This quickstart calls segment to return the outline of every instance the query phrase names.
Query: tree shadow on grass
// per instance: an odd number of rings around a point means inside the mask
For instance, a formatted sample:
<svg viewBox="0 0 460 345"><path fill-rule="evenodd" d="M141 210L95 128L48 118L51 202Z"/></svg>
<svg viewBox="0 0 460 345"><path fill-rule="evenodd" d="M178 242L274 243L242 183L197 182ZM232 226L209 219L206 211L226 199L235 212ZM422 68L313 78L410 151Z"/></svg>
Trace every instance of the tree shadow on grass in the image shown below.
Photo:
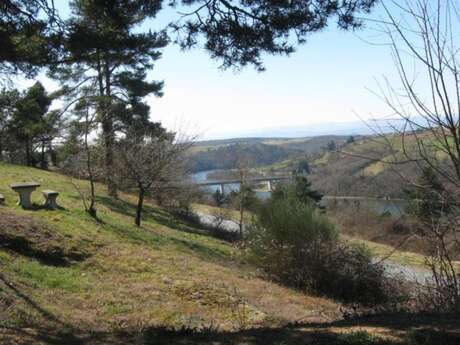
<svg viewBox="0 0 460 345"><path fill-rule="evenodd" d="M0 272L0 282L13 294L18 298L26 303L32 309L40 314L45 320L53 322L59 324L63 328L70 328L70 326L64 322L60 320L53 314L41 306L29 296L25 292L21 291L19 285L12 282L8 279L2 274Z"/></svg>
<svg viewBox="0 0 460 345"><path fill-rule="evenodd" d="M69 266L73 263L85 260L90 254L81 251L65 248L65 238L48 225L39 221L28 215L20 215L10 211L4 210L0 210L0 249L6 250L15 254L35 259L43 264L51 266Z"/></svg>
<svg viewBox="0 0 460 345"><path fill-rule="evenodd" d="M52 212L63 211L67 211L69 210L59 205L57 205L57 207L53 209L43 204L39 204L34 202L35 203L32 203L31 207L25 209L25 210L30 211L47 211ZM20 207L19 205L18 207Z"/></svg>
<svg viewBox="0 0 460 345"><path fill-rule="evenodd" d="M229 259L226 253L212 246L205 245L191 239L183 239L175 237L166 233L159 234L146 227L142 227L138 229L127 228L121 225L105 223L104 228L116 234L126 240L143 245L147 245L154 248L158 248L163 245L172 245L182 252L189 252L199 257L204 260L217 262L221 262Z"/></svg>
<svg viewBox="0 0 460 345"><path fill-rule="evenodd" d="M359 324L361 331L352 331L344 325L331 329L331 323L321 324L302 324L271 328L263 327L232 331L223 331L213 328L206 328L201 330L185 328L175 329L163 327L152 327L141 330L127 329L104 332L87 330L83 331L77 328L61 330L44 326L24 329L18 328L11 328L7 330L18 337L23 337L24 343L91 345L110 344L133 344L156 345L177 344L186 345L190 344L213 345L231 345L242 344L251 345L284 344L341 345L399 345L403 344L418 345L451 345L458 344L458 337L449 330L444 329L442 319L430 328L411 331L408 335L400 334L400 339L376 336L362 330L371 325L360 319L356 319L352 324ZM419 322L411 322L411 318L406 315L407 319L404 323L405 331L420 326ZM401 326L392 327L395 323L391 323L388 331L400 331Z"/></svg>
<svg viewBox="0 0 460 345"><path fill-rule="evenodd" d="M139 329L126 328L103 331L93 329L86 327L82 329L77 325L64 322L41 306L24 292L20 290L20 285L9 282L4 276L0 274L0 281L14 294L42 316L44 320L38 320L23 326L0 327L0 343L57 345L58 344L81 345L124 344L164 345L171 344L233 345L238 344L255 345L278 344L349 345L394 345L398 344L423 345L455 345L460 343L460 320L453 315L437 314L425 315L407 314L402 313L375 315L371 317L359 317L323 323L299 323L287 325L283 327L262 327L230 331L220 330L216 327L204 327L200 329L183 327L178 329L163 327L150 327ZM376 326L383 327L388 333L397 336L390 338L384 338L367 333L363 330Z"/></svg>
<svg viewBox="0 0 460 345"><path fill-rule="evenodd" d="M60 267L70 267L73 263L85 260L89 255L85 253L73 251L68 252L59 247L41 248L37 248L34 243L28 240L27 238L19 236L13 236L9 234L4 234L0 232L0 248L26 257L35 259L44 265Z"/></svg>
<svg viewBox="0 0 460 345"><path fill-rule="evenodd" d="M370 327L383 327L398 331L405 331L411 328L417 328L424 329L437 328L446 331L451 331L451 333L457 337L458 344L460 344L460 319L457 314L441 313L407 313L402 312L398 313L385 313L359 317L349 318L328 323L310 323L309 326L319 329L332 327L337 328L344 328L363 325Z"/></svg>
<svg viewBox="0 0 460 345"><path fill-rule="evenodd" d="M173 215L166 211L160 208L156 208L144 203L143 212L143 219L152 219L159 224L170 228L176 230L184 232L197 234L205 236L214 237L208 230L204 229L195 221L177 215ZM98 202L108 208L112 211L134 218L136 210L136 205L120 199L115 199L108 197L99 196L97 200Z"/></svg>

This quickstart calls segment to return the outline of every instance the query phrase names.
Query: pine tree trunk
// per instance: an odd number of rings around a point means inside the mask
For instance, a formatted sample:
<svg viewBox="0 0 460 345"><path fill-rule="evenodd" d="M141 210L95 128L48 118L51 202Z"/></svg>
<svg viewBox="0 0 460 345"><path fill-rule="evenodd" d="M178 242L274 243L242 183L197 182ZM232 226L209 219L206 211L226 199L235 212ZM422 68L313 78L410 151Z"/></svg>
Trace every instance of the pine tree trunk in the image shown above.
<svg viewBox="0 0 460 345"><path fill-rule="evenodd" d="M105 177L108 190L108 194L112 197L117 198L117 186L115 182L113 170L114 170L113 158L115 138L113 126L113 120L110 111L110 103L106 100L98 104L98 113L102 126L105 155ZM98 49L97 54L97 67L98 75L99 93L101 97L110 97L110 74L107 61L103 67L103 59L102 54ZM105 86L103 85L105 80Z"/></svg>
<svg viewBox="0 0 460 345"><path fill-rule="evenodd" d="M56 166L57 164L55 156L53 149L52 142L52 140L51 139L48 143L48 150L50 158L50 161L52 166Z"/></svg>
<svg viewBox="0 0 460 345"><path fill-rule="evenodd" d="M136 212L135 222L136 226L140 226L141 222L141 216L143 205L145 191L140 185L139 189L138 202Z"/></svg>
<svg viewBox="0 0 460 345"><path fill-rule="evenodd" d="M90 215L94 218L97 218L97 212L95 204L96 204L95 193L94 176L92 168L92 163L91 154L88 142L89 124L89 120L88 111L87 109L85 120L85 130L84 141L86 156L87 169L90 183L90 204L87 210Z"/></svg>
<svg viewBox="0 0 460 345"><path fill-rule="evenodd" d="M45 142L43 139L42 143L41 152L41 160L40 165L42 169L47 169L46 159L45 154Z"/></svg>
<svg viewBox="0 0 460 345"><path fill-rule="evenodd" d="M109 116L105 116L102 124L104 141L105 153L105 172L108 192L111 197L117 198L118 191L116 183L114 179L114 172L113 174L114 166L114 144L115 144L114 140L113 125L112 118Z"/></svg>
<svg viewBox="0 0 460 345"><path fill-rule="evenodd" d="M105 163L108 192L111 197L118 198L118 188L116 182L114 178L114 156L115 134L113 124L113 120L111 112L111 103L109 99L104 105L104 121L103 125L105 146ZM109 66L109 62L105 61L104 67L105 87L105 92L106 96L110 99L111 95L111 78Z"/></svg>
<svg viewBox="0 0 460 345"><path fill-rule="evenodd" d="M27 166L31 166L31 159L30 144L29 139L26 139L25 142L26 159L26 164Z"/></svg>

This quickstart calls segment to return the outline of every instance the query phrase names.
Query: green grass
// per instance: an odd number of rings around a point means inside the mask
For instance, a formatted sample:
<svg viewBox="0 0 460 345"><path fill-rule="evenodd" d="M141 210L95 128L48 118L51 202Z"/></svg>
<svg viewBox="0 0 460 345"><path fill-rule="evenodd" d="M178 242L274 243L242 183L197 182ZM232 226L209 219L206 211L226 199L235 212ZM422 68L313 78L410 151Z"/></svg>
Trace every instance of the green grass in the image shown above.
<svg viewBox="0 0 460 345"><path fill-rule="evenodd" d="M136 197L121 193L119 201L108 198L103 185L97 185L99 222L85 213L74 183L82 190L88 189L85 181L71 181L68 177L51 172L0 163L0 192L6 196L6 205L0 207L0 236L11 236L10 241L19 238L21 243L30 247L28 251L19 251L17 247L0 247L0 343L11 344L270 344L292 344L301 343L332 344L345 331L353 331L366 320L357 320L351 324L340 325L341 314L337 302L287 288L265 279L258 271L241 260L240 251L237 247L209 236L203 230L184 223L147 201L142 228L136 228L133 221ZM61 192L58 201L63 209L51 211L40 208L42 197L38 191L32 195L37 208L25 211L16 205L16 196L8 184L19 181L38 181L43 189L53 189ZM35 253L51 253L56 256L61 251L66 254L66 262L50 262L34 256ZM388 326L370 333L399 334L398 330ZM85 255L73 257L71 253L81 253ZM2 226L14 226L6 231ZM10 224L12 217L18 222Z"/></svg>
<svg viewBox="0 0 460 345"><path fill-rule="evenodd" d="M36 261L32 261L24 260L25 261L16 260L10 267L11 270L17 274L17 276L21 278L29 284L36 288L53 289L60 289L72 292L82 291L87 284L86 280L81 270L49 266L43 265Z"/></svg>
<svg viewBox="0 0 460 345"><path fill-rule="evenodd" d="M199 327L216 323L222 330L238 327L237 305L223 302L229 298L249 306L248 326L269 322L289 322L301 317L305 310L318 306L330 317L336 314L336 303L320 298L306 297L302 294L263 280L257 275L256 271L239 260L239 250L227 243L211 237L201 230L184 223L148 202L145 208L142 228L134 226L135 197L128 194L121 194L119 201L108 198L102 185L97 185L98 199L97 208L100 221L96 221L86 214L79 196L73 184L77 184L81 190L87 189L87 183L42 170L0 163L0 192L6 196L6 206L1 207L0 211L16 215L20 221L34 225L34 232L43 234L29 239L18 230L21 241L33 249L28 255L14 249L0 249L0 262L4 281L0 280L0 287L14 302L4 316L10 324L20 326L30 323L37 325L54 324L45 315L52 315L52 319L81 328L113 330L118 327L118 318L122 317L124 327L139 329L149 326L182 327ZM53 189L60 192L58 203L64 209L51 211L40 208L42 200L39 190L32 194L36 209L23 211L16 203L16 194L8 187L11 183L21 181L38 181L43 189ZM55 251L57 247L72 252L86 253L84 257L65 264L50 264L32 256L35 252ZM37 312L37 305L47 313ZM271 294L259 294L266 289Z"/></svg>

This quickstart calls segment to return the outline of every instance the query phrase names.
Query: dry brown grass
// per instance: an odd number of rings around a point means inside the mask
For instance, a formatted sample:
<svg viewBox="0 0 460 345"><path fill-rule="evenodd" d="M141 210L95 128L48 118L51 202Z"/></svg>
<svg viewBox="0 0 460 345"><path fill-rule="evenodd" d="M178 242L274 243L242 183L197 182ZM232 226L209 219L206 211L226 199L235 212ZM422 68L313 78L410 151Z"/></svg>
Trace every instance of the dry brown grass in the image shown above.
<svg viewBox="0 0 460 345"><path fill-rule="evenodd" d="M330 344L336 341L338 334L355 330L363 327L379 335L389 334L401 339L406 332L381 320L382 324L376 325L364 319L341 321L340 305L330 300L295 291L266 280L254 268L239 260L239 250L229 244L207 236L201 231L179 221L160 209L147 205L142 229L133 226L134 198L125 194L117 201L106 198L103 188L99 186L98 213L102 222L97 222L85 214L77 195L68 179L59 175L27 168L0 164L0 191L7 196L7 203L0 211L1 234L6 238L19 238L27 243L31 251L22 251L21 246L0 247L0 344L291 344ZM52 212L40 209L25 212L14 205L15 195L6 188L11 181L37 179L45 186L61 191L59 202L66 209ZM52 253L69 257L65 264L40 260L37 252ZM85 254L78 260L68 256L75 252Z"/></svg>
<svg viewBox="0 0 460 345"><path fill-rule="evenodd" d="M76 192L68 179L59 175L21 167L1 165L0 187L7 197L7 204L0 212L0 234L3 240L0 255L1 278L0 283L0 299L5 307L0 313L0 327L23 329L27 328L77 329L83 332L110 332L127 329L138 332L147 328L170 327L202 328L213 327L225 331L247 328L277 326L306 319L318 321L333 320L340 316L337 304L330 300L305 295L264 280L254 268L243 263L239 258L239 252L232 245L203 234L201 230L180 222L163 210L147 205L142 229L133 225L134 198L125 194L117 201L106 198L103 189L99 186L98 212L100 223L85 214ZM66 208L55 212L37 208L26 212L14 205L15 195L3 187L20 178L24 171L26 179L33 178L60 191L59 203ZM51 255L55 260L41 260L41 254ZM66 262L59 262L57 258L65 258ZM77 260L76 253L84 254Z"/></svg>

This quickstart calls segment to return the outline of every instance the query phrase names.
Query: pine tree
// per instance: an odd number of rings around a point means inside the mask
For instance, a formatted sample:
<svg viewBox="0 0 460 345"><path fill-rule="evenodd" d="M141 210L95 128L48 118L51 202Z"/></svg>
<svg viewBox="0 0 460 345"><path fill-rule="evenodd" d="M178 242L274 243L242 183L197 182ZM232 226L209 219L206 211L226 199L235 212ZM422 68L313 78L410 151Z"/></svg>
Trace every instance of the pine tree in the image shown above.
<svg viewBox="0 0 460 345"><path fill-rule="evenodd" d="M116 198L117 188L114 176L114 148L117 131L121 131L134 120L138 123L148 123L149 107L142 102L143 98L151 94L162 96L163 82L146 81L147 71L153 68L153 64L161 56L159 49L168 44L165 32L153 33L140 33L135 30L145 19L156 14L160 8L160 1L98 0L76 0L71 2L72 16L66 23L68 31L65 40L66 55L60 64L51 68L51 74L62 82L67 97L72 100L88 99L93 102L98 114L98 120L101 125L105 152L105 172L109 193Z"/></svg>
<svg viewBox="0 0 460 345"><path fill-rule="evenodd" d="M4 159L3 158L4 151L8 151L8 147L11 145L10 130L10 122L13 115L16 109L15 107L18 102L20 95L18 90L2 90L0 94L0 160Z"/></svg>
<svg viewBox="0 0 460 345"><path fill-rule="evenodd" d="M178 34L178 41L183 48L191 48L204 41L204 47L214 59L221 60L223 68L253 65L259 70L264 70L262 58L263 54L280 55L288 55L294 52L296 44L303 44L311 34L320 31L328 26L331 18L335 19L339 28L344 29L356 29L362 25L361 15L370 11L378 0L294 0L290 1L268 0L233 1L229 0L184 0L170 2L174 5L178 6L182 5L192 7L181 11L187 13L173 22L172 26Z"/></svg>
<svg viewBox="0 0 460 345"><path fill-rule="evenodd" d="M2 0L0 6L0 40L1 44L0 55L0 82L1 82L20 71L25 73L29 77L35 75L39 69L57 58L59 52L60 40L59 19L53 1L43 0Z"/></svg>
<svg viewBox="0 0 460 345"><path fill-rule="evenodd" d="M411 202L409 210L417 216L421 220L429 223L449 213L451 205L453 202L451 195L445 188L433 169L429 167L422 169L422 173L415 185L405 191L406 194Z"/></svg>
<svg viewBox="0 0 460 345"><path fill-rule="evenodd" d="M37 145L40 145L41 151L41 166L46 169L45 151L46 147L53 139L59 131L59 125L60 117L58 111L48 111L54 98L53 95L49 95L41 83L37 82L18 97L13 105L14 109L9 120L8 131L24 148L26 164L30 166L35 166L35 161L34 152Z"/></svg>

